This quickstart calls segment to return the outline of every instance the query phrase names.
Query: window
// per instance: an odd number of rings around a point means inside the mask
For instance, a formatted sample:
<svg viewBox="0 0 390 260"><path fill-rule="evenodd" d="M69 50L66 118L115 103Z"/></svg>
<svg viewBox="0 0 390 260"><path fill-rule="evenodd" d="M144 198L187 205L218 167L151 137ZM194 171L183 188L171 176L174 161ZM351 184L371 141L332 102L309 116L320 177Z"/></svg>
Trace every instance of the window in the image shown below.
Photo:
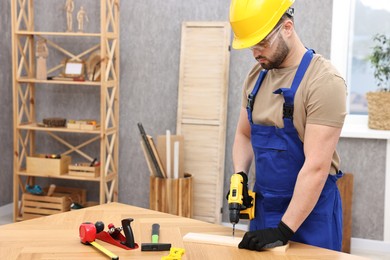
<svg viewBox="0 0 390 260"><path fill-rule="evenodd" d="M346 79L348 87L348 95L347 106L349 114L356 115L367 115L367 106L365 96L366 92L376 90L376 83L373 76L373 71L367 59L373 45L373 36L378 33L385 34L390 34L390 0L346 0L341 1L333 0L333 7L332 35L331 58L332 61Z"/></svg>

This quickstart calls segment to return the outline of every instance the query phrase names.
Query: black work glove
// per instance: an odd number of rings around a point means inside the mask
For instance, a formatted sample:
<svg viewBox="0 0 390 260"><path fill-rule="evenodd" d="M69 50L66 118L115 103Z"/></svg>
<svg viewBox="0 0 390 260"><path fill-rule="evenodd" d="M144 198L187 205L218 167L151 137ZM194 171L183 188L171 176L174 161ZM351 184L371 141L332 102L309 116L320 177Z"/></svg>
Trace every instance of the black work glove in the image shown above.
<svg viewBox="0 0 390 260"><path fill-rule="evenodd" d="M286 224L281 221L280 222L277 228L270 228L266 229L246 232L242 240L238 246L240 249L245 248L245 249L261 251L262 249L271 248L284 245L290 240L294 233Z"/></svg>

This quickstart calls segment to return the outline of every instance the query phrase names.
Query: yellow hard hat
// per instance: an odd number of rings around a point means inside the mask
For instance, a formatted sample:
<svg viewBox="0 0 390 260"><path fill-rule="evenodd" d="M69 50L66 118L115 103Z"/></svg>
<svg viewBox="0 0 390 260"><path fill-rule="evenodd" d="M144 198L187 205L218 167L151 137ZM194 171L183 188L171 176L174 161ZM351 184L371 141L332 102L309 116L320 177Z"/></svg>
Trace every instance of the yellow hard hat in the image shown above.
<svg viewBox="0 0 390 260"><path fill-rule="evenodd" d="M241 49L250 47L258 43L268 35L276 25L283 15L294 2L296 0L232 0L230 7L230 23L234 33L234 37L232 45L234 49Z"/></svg>

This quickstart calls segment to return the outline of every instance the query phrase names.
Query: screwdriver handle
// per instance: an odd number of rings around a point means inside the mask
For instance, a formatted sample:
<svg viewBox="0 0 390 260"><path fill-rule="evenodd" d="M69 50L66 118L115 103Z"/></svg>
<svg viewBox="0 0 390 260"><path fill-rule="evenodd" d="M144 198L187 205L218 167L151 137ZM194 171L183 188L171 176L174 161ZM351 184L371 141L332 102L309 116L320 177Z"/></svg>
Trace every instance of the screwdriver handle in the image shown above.
<svg viewBox="0 0 390 260"><path fill-rule="evenodd" d="M158 243L159 237L159 231L160 225L156 223L152 225L152 243Z"/></svg>

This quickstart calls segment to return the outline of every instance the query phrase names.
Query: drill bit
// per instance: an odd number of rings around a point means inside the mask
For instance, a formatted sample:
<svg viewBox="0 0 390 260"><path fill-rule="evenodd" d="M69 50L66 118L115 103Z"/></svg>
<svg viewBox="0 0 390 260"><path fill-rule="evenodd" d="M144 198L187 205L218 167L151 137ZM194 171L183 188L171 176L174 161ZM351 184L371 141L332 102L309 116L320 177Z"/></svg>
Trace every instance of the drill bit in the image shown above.
<svg viewBox="0 0 390 260"><path fill-rule="evenodd" d="M233 232L232 230L233 240L235 236L235 223L233 223Z"/></svg>

